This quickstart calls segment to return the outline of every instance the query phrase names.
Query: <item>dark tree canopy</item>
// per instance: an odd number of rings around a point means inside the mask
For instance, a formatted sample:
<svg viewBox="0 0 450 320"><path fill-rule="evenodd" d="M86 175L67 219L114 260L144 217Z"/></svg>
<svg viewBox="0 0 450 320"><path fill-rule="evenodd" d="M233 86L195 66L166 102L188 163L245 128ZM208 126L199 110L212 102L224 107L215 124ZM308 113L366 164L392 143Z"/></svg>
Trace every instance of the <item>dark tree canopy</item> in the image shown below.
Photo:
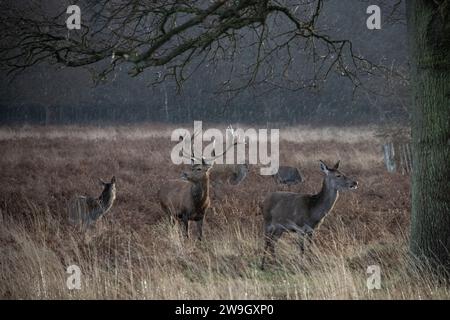
<svg viewBox="0 0 450 320"><path fill-rule="evenodd" d="M2 29L0 58L2 66L14 74L30 66L44 62L68 67L91 66L97 80L105 80L119 65L124 65L130 75L135 76L152 68L155 75L153 83L160 83L170 76L180 85L201 65L207 64L230 63L229 74L220 76L221 89L231 91L259 83L280 87L280 79L284 79L284 86L294 89L318 86L332 72L336 72L350 80L357 87L362 85L361 77L384 70L379 64L375 65L356 51L349 40L340 38L337 33L319 26L318 22L324 4L323 0L309 1L238 0L194 1L169 0L153 1L123 0L76 1L82 12L82 30L68 30L66 24L67 17L66 6L58 5L60 12L55 12L52 6L45 7L41 1L10 1L1 2L2 19L0 23ZM289 68L297 51L303 51L308 58L305 62L312 71L307 77ZM244 55L252 62L244 64L235 63ZM389 7L387 11L395 13L400 0Z"/></svg>

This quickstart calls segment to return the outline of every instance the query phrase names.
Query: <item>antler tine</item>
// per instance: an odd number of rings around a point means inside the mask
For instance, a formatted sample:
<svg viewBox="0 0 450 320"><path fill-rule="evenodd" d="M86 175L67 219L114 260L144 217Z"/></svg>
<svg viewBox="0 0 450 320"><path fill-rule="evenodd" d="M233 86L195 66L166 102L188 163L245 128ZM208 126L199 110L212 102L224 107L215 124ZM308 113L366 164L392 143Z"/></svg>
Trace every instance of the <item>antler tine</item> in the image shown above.
<svg viewBox="0 0 450 320"><path fill-rule="evenodd" d="M207 158L203 156L199 158L194 155L194 150L192 150L192 154L188 156L183 147L182 152L184 157L193 160L201 161L203 163L204 159L210 162L222 156L229 150L236 145L240 143L236 137L236 133L231 124L227 127L227 129L231 134L233 143L228 146L225 151L217 155L215 153L215 149L216 141L214 137L213 144L213 157ZM192 145L192 141L199 133L199 131L195 132L191 135L191 147ZM183 137L183 140L186 135L186 133Z"/></svg>
<svg viewBox="0 0 450 320"><path fill-rule="evenodd" d="M191 155L187 154L184 149L184 148L182 149L183 157L184 157L191 160L191 161L196 160L201 162L204 158L199 158L194 155L194 151L192 147L193 143L193 139L200 133L200 130L199 130L195 132L191 135ZM186 137L186 132L182 138L183 141Z"/></svg>
<svg viewBox="0 0 450 320"><path fill-rule="evenodd" d="M188 159L192 160L196 160L201 162L202 160L202 158L199 158L193 155L188 155L190 154L186 153L184 149L182 149L183 156Z"/></svg>
<svg viewBox="0 0 450 320"><path fill-rule="evenodd" d="M227 127L227 131L231 134L232 141L234 142L236 133L231 124Z"/></svg>
<svg viewBox="0 0 450 320"><path fill-rule="evenodd" d="M191 136L191 144L192 142L192 141L201 131L202 130L198 130L194 132L193 133Z"/></svg>
<svg viewBox="0 0 450 320"><path fill-rule="evenodd" d="M222 156L223 155L229 150L233 147L239 143L236 140L235 142L227 147L226 150L218 155L213 156L215 157L209 158L205 158L209 161L215 160L216 159Z"/></svg>
<svg viewBox="0 0 450 320"><path fill-rule="evenodd" d="M214 142L214 156L211 158L207 158L208 161L212 161L224 155L226 152L239 143L238 139L235 139L236 135L234 130L230 124L227 128L231 133L232 135L232 139L233 143L228 146L225 151L221 153L218 155L215 154L215 139Z"/></svg>
<svg viewBox="0 0 450 320"><path fill-rule="evenodd" d="M234 142L236 138L236 140L239 144L243 143L241 144L246 144L245 138L244 138L241 143L239 140L240 137L239 137L234 129L231 124L226 128L228 129L231 134L233 140Z"/></svg>
<svg viewBox="0 0 450 320"><path fill-rule="evenodd" d="M192 140L200 133L200 130L197 131L192 133L194 134L191 135L191 142L192 144ZM184 140L186 136L186 132L182 137L183 141Z"/></svg>
<svg viewBox="0 0 450 320"><path fill-rule="evenodd" d="M190 156L188 153L187 154L184 148L182 150L183 157L192 160L190 161L195 160L199 161L202 160L194 156L194 153L192 149L191 154ZM182 141L186 137L186 133L184 133ZM192 145L192 140L191 142L191 147Z"/></svg>

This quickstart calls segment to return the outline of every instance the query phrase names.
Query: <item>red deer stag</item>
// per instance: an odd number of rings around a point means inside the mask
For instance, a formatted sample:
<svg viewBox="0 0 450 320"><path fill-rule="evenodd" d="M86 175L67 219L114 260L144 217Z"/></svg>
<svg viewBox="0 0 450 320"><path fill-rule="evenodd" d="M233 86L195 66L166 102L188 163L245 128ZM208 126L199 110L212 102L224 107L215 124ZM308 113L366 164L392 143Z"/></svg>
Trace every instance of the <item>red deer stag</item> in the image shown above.
<svg viewBox="0 0 450 320"><path fill-rule="evenodd" d="M184 156L192 159L191 171L183 174L183 178L169 181L162 186L158 193L158 198L162 208L165 212L173 217L182 223L184 236L188 237L189 221L195 221L197 226L198 239L202 240L202 234L204 217L207 210L210 206L210 171L214 164L214 160L219 157L224 155L230 148L237 144L237 140L224 151L220 154L208 159L198 159L192 155L188 155L183 151Z"/></svg>

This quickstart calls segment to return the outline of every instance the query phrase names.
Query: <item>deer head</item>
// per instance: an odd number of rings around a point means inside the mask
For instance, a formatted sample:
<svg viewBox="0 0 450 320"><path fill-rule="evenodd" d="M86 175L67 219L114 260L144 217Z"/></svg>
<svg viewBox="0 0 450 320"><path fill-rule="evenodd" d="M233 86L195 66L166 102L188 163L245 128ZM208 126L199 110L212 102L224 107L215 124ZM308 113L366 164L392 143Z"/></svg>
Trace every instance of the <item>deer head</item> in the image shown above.
<svg viewBox="0 0 450 320"><path fill-rule="evenodd" d="M322 171L326 175L325 179L328 185L333 189L341 191L342 190L357 189L358 182L349 178L338 170L340 162L339 160L332 168L327 166L324 162L320 160L320 167Z"/></svg>
<svg viewBox="0 0 450 320"><path fill-rule="evenodd" d="M98 179L100 184L100 185L104 187L104 191L107 191L115 188L116 180L115 176L113 176L110 182L105 182L101 179Z"/></svg>
<svg viewBox="0 0 450 320"><path fill-rule="evenodd" d="M191 171L189 172L184 172L182 175L183 178L187 180L195 183L200 181L206 178L209 178L210 171L214 164L214 160L212 163L208 164L205 160L206 159L202 159L202 164L196 163L191 166Z"/></svg>

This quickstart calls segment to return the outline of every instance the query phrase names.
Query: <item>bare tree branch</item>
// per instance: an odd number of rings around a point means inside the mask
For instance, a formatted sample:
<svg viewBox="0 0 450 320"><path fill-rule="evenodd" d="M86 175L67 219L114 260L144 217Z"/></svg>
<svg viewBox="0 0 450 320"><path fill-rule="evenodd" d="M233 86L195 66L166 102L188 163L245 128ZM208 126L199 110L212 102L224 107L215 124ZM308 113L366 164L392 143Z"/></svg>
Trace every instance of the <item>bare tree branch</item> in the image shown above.
<svg viewBox="0 0 450 320"><path fill-rule="evenodd" d="M154 69L157 76L153 83L157 84L172 77L180 87L200 65L207 64L230 63L229 77L221 83L220 91L232 93L251 86L262 84L277 87L276 78L281 76L286 79L287 87L292 90L318 86L327 79L331 72L335 72L348 79L357 87L362 86L361 76L383 70L383 68L354 53L352 43L347 39L334 39L318 27L318 21L324 4L322 0L304 1L244 0L187 1L183 0L143 1L131 0L85 0L76 2L82 9L84 23L81 30L67 30L65 8L58 8L59 13L52 15L51 10L40 7L41 1L29 1L27 5L10 0L0 2L2 17L0 24L3 31L0 37L0 66L13 74L40 63L47 63L69 67L92 66L91 70L95 70L97 81L105 80L120 65L126 65L130 76L136 76L149 69ZM313 77L307 80L289 67L300 49L312 59ZM255 54L252 63L236 68L235 58L251 53ZM233 85L235 79L242 80Z"/></svg>

